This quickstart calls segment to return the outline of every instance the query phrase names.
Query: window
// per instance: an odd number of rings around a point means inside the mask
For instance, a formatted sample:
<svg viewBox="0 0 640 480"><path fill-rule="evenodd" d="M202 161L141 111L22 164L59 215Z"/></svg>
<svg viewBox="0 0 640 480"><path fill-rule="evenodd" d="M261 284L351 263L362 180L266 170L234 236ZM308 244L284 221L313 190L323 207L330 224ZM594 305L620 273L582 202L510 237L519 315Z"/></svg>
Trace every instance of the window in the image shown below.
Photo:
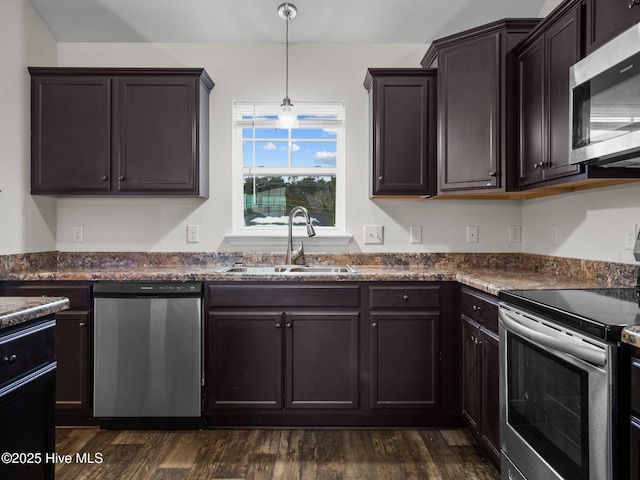
<svg viewBox="0 0 640 480"><path fill-rule="evenodd" d="M298 117L298 126L290 129L280 128L277 119L277 112L280 104L275 102L234 102L234 123L233 216L234 234L247 235L265 235L286 232L289 213L294 206L299 205L308 208L314 227L320 236L322 232L339 234L344 232L344 102L296 102L294 106ZM296 223L304 221L301 216L296 218Z"/></svg>

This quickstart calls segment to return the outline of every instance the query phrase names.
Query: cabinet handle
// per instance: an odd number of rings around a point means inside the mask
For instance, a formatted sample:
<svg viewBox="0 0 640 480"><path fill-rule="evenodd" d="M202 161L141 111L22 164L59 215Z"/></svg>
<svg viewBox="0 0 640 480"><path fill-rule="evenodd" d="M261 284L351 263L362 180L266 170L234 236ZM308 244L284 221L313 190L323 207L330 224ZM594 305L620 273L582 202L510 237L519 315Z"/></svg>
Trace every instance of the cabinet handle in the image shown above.
<svg viewBox="0 0 640 480"><path fill-rule="evenodd" d="M285 324L286 328L292 328L292 323L290 322L288 322Z"/></svg>
<svg viewBox="0 0 640 480"><path fill-rule="evenodd" d="M496 177L497 173L496 171L490 171L489 174L490 177Z"/></svg>
<svg viewBox="0 0 640 480"><path fill-rule="evenodd" d="M381 181L383 181L383 176L379 176L378 180Z"/></svg>
<svg viewBox="0 0 640 480"><path fill-rule="evenodd" d="M535 169L536 167L536 169L541 167L542 165L541 161L540 163L534 163L533 165Z"/></svg>
<svg viewBox="0 0 640 480"><path fill-rule="evenodd" d="M104 174L101 178L102 181L106 181L108 180L108 176L105 175Z"/></svg>
<svg viewBox="0 0 640 480"><path fill-rule="evenodd" d="M478 312L480 312L482 309L482 307L475 305L472 306L473 311Z"/></svg>
<svg viewBox="0 0 640 480"><path fill-rule="evenodd" d="M470 339L472 343L476 341L476 339L474 335L470 335Z"/></svg>
<svg viewBox="0 0 640 480"><path fill-rule="evenodd" d="M378 323L374 322L371 324L372 328L377 328L377 324Z"/></svg>
<svg viewBox="0 0 640 480"><path fill-rule="evenodd" d="M82 328L84 328L86 325L86 323L82 322L80 324L79 322L79 327Z"/></svg>
<svg viewBox="0 0 640 480"><path fill-rule="evenodd" d="M281 324L282 323L278 322L275 324L275 328L279 329L281 328Z"/></svg>
<svg viewBox="0 0 640 480"><path fill-rule="evenodd" d="M13 355L3 357L1 362L2 364L7 363L10 365L15 365L17 361L17 357L15 354L11 354Z"/></svg>
<svg viewBox="0 0 640 480"><path fill-rule="evenodd" d="M118 180L123 181L125 177L124 176L120 176L119 175Z"/></svg>
<svg viewBox="0 0 640 480"><path fill-rule="evenodd" d="M405 293L402 297L403 302L404 301L408 301L409 300L409 296L406 294Z"/></svg>

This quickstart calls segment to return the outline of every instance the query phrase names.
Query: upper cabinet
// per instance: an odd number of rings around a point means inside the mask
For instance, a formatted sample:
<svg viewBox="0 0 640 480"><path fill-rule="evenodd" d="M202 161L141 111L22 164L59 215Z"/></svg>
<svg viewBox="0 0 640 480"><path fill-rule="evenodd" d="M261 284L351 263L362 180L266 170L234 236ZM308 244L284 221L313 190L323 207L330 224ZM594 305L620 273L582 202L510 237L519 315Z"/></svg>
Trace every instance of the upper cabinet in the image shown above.
<svg viewBox="0 0 640 480"><path fill-rule="evenodd" d="M515 160L517 149L517 116L516 85L517 74L515 58L510 54L511 49L520 41L539 23L539 19L505 19L434 41L431 45L421 63L423 67L438 67L438 117L437 121L438 141L438 195L445 196L509 192L517 189L517 180L506 164Z"/></svg>
<svg viewBox="0 0 640 480"><path fill-rule="evenodd" d="M563 4L563 8L555 11L544 21L536 31L514 49L518 63L518 89L519 123L518 181L521 187L560 177L581 173L581 166L569 164L569 68L581 58L581 9L580 0L572 0Z"/></svg>
<svg viewBox="0 0 640 480"><path fill-rule="evenodd" d="M84 68L32 68L30 70L32 82L31 120L32 124L32 193L52 195L139 195L208 196L208 167L209 93L215 84L203 69L110 69Z"/></svg>
<svg viewBox="0 0 640 480"><path fill-rule="evenodd" d="M522 198L539 196L587 188L617 184L631 181L640 176L634 169L616 168L602 168L569 163L569 93L569 68L583 57L583 9L581 0L567 0L547 16L531 33L528 37L514 48L513 53L517 58L518 82L519 139L518 160L518 180Z"/></svg>
<svg viewBox="0 0 640 480"><path fill-rule="evenodd" d="M608 41L632 26L640 22L640 5L633 0L585 0L586 12L586 54L590 53L598 48Z"/></svg>
<svg viewBox="0 0 640 480"><path fill-rule="evenodd" d="M435 194L436 140L436 73L435 69L368 69L364 84L370 94L371 142L372 155L370 196L412 196L427 197Z"/></svg>

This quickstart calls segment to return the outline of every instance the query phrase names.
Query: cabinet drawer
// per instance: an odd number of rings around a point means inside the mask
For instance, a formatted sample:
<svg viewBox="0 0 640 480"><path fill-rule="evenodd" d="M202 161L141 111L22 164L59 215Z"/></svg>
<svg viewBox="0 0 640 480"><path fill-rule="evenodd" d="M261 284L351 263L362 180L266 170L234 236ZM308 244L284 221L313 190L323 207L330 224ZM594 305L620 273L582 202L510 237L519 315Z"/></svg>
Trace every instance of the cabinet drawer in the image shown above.
<svg viewBox="0 0 640 480"><path fill-rule="evenodd" d="M461 292L460 303L461 313L490 329L497 333L498 327L498 310L497 299L494 301L489 295L485 295L471 289L463 287Z"/></svg>
<svg viewBox="0 0 640 480"><path fill-rule="evenodd" d="M0 338L0 385L5 384L27 372L55 360L55 320L50 320L15 331Z"/></svg>
<svg viewBox="0 0 640 480"><path fill-rule="evenodd" d="M12 284L6 284L3 290L5 295L10 296L39 296L62 297L67 297L70 302L70 309L91 309L91 287L87 284L80 284L72 285L61 283L52 283L32 282L34 283Z"/></svg>
<svg viewBox="0 0 640 480"><path fill-rule="evenodd" d="M440 305L440 286L370 286L370 309L437 309Z"/></svg>
<svg viewBox="0 0 640 480"><path fill-rule="evenodd" d="M263 285L221 285L211 284L207 286L208 307L270 307L277 308L300 307L322 307L326 308L341 307L360 308L360 287L356 285L346 285L341 286L329 285L311 285L307 286L295 285L281 285L277 286Z"/></svg>

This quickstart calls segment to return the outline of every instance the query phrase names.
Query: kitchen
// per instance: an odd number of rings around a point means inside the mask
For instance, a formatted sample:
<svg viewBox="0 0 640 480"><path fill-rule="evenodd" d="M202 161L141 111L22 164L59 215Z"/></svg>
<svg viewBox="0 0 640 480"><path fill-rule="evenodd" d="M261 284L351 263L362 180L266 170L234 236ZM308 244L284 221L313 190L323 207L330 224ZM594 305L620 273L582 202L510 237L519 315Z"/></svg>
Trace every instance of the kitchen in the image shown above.
<svg viewBox="0 0 640 480"><path fill-rule="evenodd" d="M8 74L1 79L11 115L3 117L2 193L3 237L0 254L9 255L42 252L261 252L265 246L231 244L229 239L232 222L227 200L219 202L215 198L230 198L231 156L231 101L239 99L276 99L282 96L282 63L270 59L282 57L282 44L245 47L235 44L121 43L88 43L56 42L28 1L2 4L7 52ZM364 179L349 184L345 224L349 244L345 246L327 245L320 235L304 242L308 252L419 253L437 252L502 253L525 253L635 265L635 261L626 241L631 224L635 228L637 186L632 184L528 200L478 200L430 201L406 199L369 199L365 173L368 169L368 99L361 83L368 67L417 67L428 46L424 43L371 45L293 44L291 50L291 97L312 100L345 99L348 123L346 177ZM205 67L217 84L211 95L211 199L161 199L57 198L29 195L29 95L27 65L142 67L147 66L181 67L186 65ZM364 225L384 225L384 244L365 244L361 238ZM199 225L199 243L186 243L186 225ZM422 226L422 244L409 243L409 226ZM466 225L479 226L478 243L466 243ZM510 225L522 226L521 242L510 242ZM73 226L83 226L83 242L74 241ZM552 2L530 16L546 15L556 4ZM268 247L270 252L284 253L285 243ZM255 68L260 72L261 83L255 82ZM327 70L340 73L328 76ZM271 78L268 88L263 80Z"/></svg>

